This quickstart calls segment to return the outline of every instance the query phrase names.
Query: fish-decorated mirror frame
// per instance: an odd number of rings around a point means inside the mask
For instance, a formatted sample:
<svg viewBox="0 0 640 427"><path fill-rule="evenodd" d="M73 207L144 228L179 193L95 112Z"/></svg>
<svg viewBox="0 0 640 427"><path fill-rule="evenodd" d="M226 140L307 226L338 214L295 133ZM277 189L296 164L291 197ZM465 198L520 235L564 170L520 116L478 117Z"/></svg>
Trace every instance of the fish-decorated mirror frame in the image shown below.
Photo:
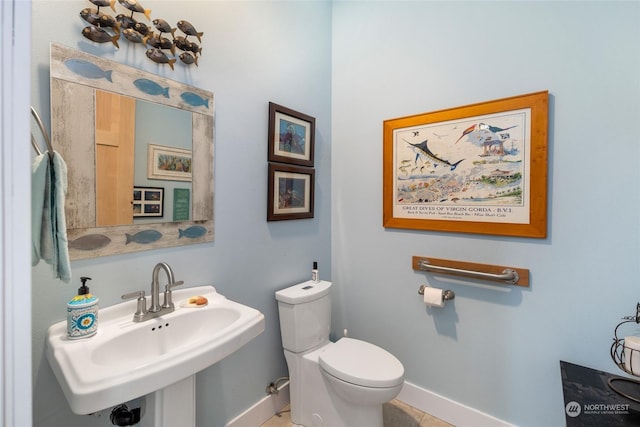
<svg viewBox="0 0 640 427"><path fill-rule="evenodd" d="M51 132L53 148L64 158L68 168L68 190L65 208L70 259L74 260L214 241L214 96L211 92L158 76L135 68L56 44L51 44L50 78L51 82ZM190 221L96 227L95 170L95 127L92 122L95 115L95 90L103 90L189 111L192 115L193 178L192 182L193 202Z"/></svg>

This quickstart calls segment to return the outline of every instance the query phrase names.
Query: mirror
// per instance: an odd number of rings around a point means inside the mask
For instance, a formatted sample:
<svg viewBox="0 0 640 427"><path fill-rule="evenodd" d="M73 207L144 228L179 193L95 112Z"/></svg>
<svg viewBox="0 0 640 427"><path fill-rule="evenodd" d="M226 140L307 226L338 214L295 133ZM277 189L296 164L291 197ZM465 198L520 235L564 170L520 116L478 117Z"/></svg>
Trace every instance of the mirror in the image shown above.
<svg viewBox="0 0 640 427"><path fill-rule="evenodd" d="M191 177L182 179L179 175L166 178L148 173L148 156L153 156L157 150L168 153L162 157L164 171L191 172L192 133L191 112L100 90L95 90L96 164L96 226L141 224L190 220ZM149 145L164 147L154 149L149 153ZM170 154L187 153L187 158Z"/></svg>
<svg viewBox="0 0 640 427"><path fill-rule="evenodd" d="M52 144L65 160L68 170L68 192L65 207L70 256L71 260L212 241L214 237L213 214L213 169L214 153L213 124L214 113L212 93L105 59L59 45L51 44L51 90ZM115 118L95 116L104 94L130 102L134 101L136 114L134 140L140 140L141 146L134 145L135 161L126 154L119 154L126 162L110 155L102 156L101 151L111 151L114 143L96 144L105 127L110 127ZM114 204L108 198L119 193L124 201L120 219L101 219L100 207ZM133 178L127 179L121 190L114 192L114 179L126 174L120 168L125 164L135 164L132 170ZM162 131L156 132L160 122L168 122L165 113L170 115L171 127L182 130L165 138ZM178 116L187 121L187 125L177 125ZM123 114L124 119L130 119L131 114ZM117 136L111 141L119 141L123 137ZM162 207L162 218L157 214Z"/></svg>

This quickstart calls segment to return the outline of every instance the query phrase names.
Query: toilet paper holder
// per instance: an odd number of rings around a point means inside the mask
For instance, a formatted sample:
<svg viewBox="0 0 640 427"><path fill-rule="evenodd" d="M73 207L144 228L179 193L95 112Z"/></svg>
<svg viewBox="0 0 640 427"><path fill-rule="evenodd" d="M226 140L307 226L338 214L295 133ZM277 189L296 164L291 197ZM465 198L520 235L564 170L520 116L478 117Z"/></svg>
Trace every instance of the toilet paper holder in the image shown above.
<svg viewBox="0 0 640 427"><path fill-rule="evenodd" d="M447 301L449 300L453 300L455 297L455 293L452 291L447 289L442 291L443 295L443 300ZM427 286L423 284L419 287L418 294L420 295L424 295L425 289Z"/></svg>

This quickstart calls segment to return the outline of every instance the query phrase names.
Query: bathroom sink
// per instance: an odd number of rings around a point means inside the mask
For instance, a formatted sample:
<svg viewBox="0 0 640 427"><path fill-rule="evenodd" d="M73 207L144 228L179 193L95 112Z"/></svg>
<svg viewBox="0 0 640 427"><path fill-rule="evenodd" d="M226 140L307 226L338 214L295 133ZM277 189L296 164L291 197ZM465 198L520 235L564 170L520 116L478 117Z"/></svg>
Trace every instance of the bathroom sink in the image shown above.
<svg viewBox="0 0 640 427"><path fill-rule="evenodd" d="M66 321L56 323L49 328L46 343L46 355L73 412L77 414L89 414L159 390L186 378L214 364L240 348L264 331L265 323L263 314L254 309L229 300L217 293L213 285L173 290L175 311L150 320L138 323L133 322L133 315L136 310L136 301L129 301L98 310L98 333L90 338L71 340L66 336ZM200 294L209 300L205 307L181 307L189 298Z"/></svg>

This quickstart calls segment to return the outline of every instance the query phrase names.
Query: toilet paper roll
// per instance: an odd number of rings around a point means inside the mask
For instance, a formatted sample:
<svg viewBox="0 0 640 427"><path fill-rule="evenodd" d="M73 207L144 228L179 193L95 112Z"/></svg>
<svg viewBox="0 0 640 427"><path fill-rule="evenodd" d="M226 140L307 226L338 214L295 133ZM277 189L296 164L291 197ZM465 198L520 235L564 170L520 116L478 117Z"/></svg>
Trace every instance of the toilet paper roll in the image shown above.
<svg viewBox="0 0 640 427"><path fill-rule="evenodd" d="M443 290L438 288L429 287L425 287L424 292L424 303L429 306L439 307L443 307L445 302L443 295Z"/></svg>

